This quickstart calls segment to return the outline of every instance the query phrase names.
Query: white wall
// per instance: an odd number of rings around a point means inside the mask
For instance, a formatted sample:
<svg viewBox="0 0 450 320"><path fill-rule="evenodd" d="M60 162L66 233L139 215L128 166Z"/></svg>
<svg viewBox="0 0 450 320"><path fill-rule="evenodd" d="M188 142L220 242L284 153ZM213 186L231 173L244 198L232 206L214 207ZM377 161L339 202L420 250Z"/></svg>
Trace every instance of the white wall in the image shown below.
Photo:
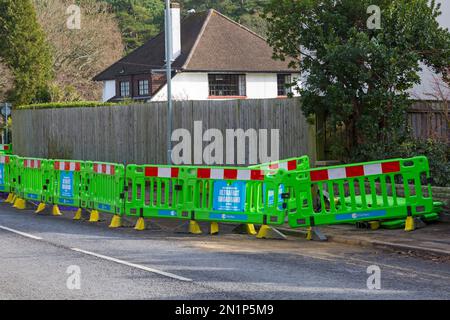
<svg viewBox="0 0 450 320"><path fill-rule="evenodd" d="M103 82L103 92L102 101L105 102L112 98L116 95L116 85L115 80L109 80Z"/></svg>
<svg viewBox="0 0 450 320"><path fill-rule="evenodd" d="M172 91L174 100L207 100L209 95L208 77L208 73L178 73L172 80ZM247 98L252 99L275 98L277 97L277 75L268 73L246 73L246 84ZM163 101L167 100L167 90L166 85L152 98L152 101ZM293 78L299 76L292 74ZM298 95L295 92L294 95Z"/></svg>
<svg viewBox="0 0 450 320"><path fill-rule="evenodd" d="M273 98L277 97L277 75L273 74L253 73L254 74L248 73L250 74L246 74L246 86L247 96L249 99L268 98Z"/></svg>
<svg viewBox="0 0 450 320"><path fill-rule="evenodd" d="M179 73L172 78L172 95L174 100L204 100L208 99L209 90L208 85L208 77L206 73ZM158 92L155 96L152 97L151 101L167 101L167 87L165 84Z"/></svg>

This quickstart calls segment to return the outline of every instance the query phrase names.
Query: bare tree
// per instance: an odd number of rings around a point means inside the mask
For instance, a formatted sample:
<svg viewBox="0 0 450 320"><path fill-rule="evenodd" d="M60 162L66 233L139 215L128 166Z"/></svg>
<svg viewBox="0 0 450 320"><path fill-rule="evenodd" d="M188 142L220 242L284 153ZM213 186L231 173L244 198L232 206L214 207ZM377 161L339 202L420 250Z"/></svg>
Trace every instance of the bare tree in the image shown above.
<svg viewBox="0 0 450 320"><path fill-rule="evenodd" d="M55 75L55 80L51 92L53 101L86 100L99 100L101 96L101 84L92 81L92 77L119 59L123 53L123 45L120 31L115 17L108 4L94 0L83 0L77 1L80 10L80 29L72 29L67 26L67 22L71 14L66 11L73 4L73 0L34 0L38 18L46 34L48 42L53 46L53 68Z"/></svg>
<svg viewBox="0 0 450 320"><path fill-rule="evenodd" d="M0 102L5 102L7 98L8 92L13 89L14 85L14 77L12 72L9 67L5 64L1 58L0 59Z"/></svg>
<svg viewBox="0 0 450 320"><path fill-rule="evenodd" d="M439 111L443 118L446 123L447 131L448 131L450 127L449 114L450 92L450 87L449 83L440 76L436 75L433 75L432 86L433 92L426 94L426 95L431 97L431 99L436 101L436 104ZM439 138L444 140L448 144L448 133L443 136L439 136ZM436 135L436 133L431 133L431 135Z"/></svg>

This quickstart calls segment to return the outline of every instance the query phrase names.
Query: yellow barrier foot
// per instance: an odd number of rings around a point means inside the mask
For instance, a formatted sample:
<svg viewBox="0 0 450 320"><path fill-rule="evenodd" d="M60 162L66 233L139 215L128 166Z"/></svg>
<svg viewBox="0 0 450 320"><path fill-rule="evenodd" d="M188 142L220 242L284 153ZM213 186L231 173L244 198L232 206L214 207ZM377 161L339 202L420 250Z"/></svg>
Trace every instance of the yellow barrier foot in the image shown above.
<svg viewBox="0 0 450 320"><path fill-rule="evenodd" d="M407 231L411 231L415 230L414 221L413 217L412 216L408 216L406 219L405 224L405 229L403 230Z"/></svg>
<svg viewBox="0 0 450 320"><path fill-rule="evenodd" d="M26 201L23 199L19 198L18 197L15 201L13 206L14 208L22 210L26 208Z"/></svg>
<svg viewBox="0 0 450 320"><path fill-rule="evenodd" d="M234 233L241 234L256 235L257 233L253 224L241 224L234 228L232 232Z"/></svg>
<svg viewBox="0 0 450 320"><path fill-rule="evenodd" d="M82 218L82 210L80 207L76 212L74 216L73 220L81 220Z"/></svg>
<svg viewBox="0 0 450 320"><path fill-rule="evenodd" d="M380 222L378 221L370 221L369 224L371 230L376 230L380 228Z"/></svg>
<svg viewBox="0 0 450 320"><path fill-rule="evenodd" d="M98 222L100 218L100 216L98 210L92 210L90 214L90 217L89 222Z"/></svg>
<svg viewBox="0 0 450 320"><path fill-rule="evenodd" d="M17 196L15 195L13 195L13 198L12 198L10 203L13 204L14 204L14 203L17 198Z"/></svg>
<svg viewBox="0 0 450 320"><path fill-rule="evenodd" d="M282 233L278 230L274 228L267 225L262 225L256 237L260 239L275 239L284 240L288 238Z"/></svg>
<svg viewBox="0 0 450 320"><path fill-rule="evenodd" d="M316 227L309 227L307 230L306 240L325 241L327 241L328 240L326 236Z"/></svg>
<svg viewBox="0 0 450 320"><path fill-rule="evenodd" d="M213 235L217 235L219 232L219 226L217 222L211 222L210 227L210 234Z"/></svg>
<svg viewBox="0 0 450 320"><path fill-rule="evenodd" d="M312 227L308 227L307 229L306 240L310 241L311 239L312 241Z"/></svg>
<svg viewBox="0 0 450 320"><path fill-rule="evenodd" d="M53 205L52 211L52 215L55 216L60 216L63 214L60 211L59 207L57 206L59 205Z"/></svg>
<svg viewBox="0 0 450 320"><path fill-rule="evenodd" d="M189 225L189 233L194 234L201 234L202 232L199 225L197 221L193 220L190 220Z"/></svg>
<svg viewBox="0 0 450 320"><path fill-rule="evenodd" d="M119 215L114 215L109 226L109 228L118 228L122 226L121 221L121 216Z"/></svg>
<svg viewBox="0 0 450 320"><path fill-rule="evenodd" d="M5 200L6 203L11 203L13 198L14 198L14 194L13 193L9 193L7 198Z"/></svg>
<svg viewBox="0 0 450 320"><path fill-rule="evenodd" d="M143 217L139 217L137 221L134 229L140 231L146 230L145 229L145 221Z"/></svg>
<svg viewBox="0 0 450 320"><path fill-rule="evenodd" d="M45 210L46 206L46 204L41 202L38 206L35 212L35 213L39 213Z"/></svg>

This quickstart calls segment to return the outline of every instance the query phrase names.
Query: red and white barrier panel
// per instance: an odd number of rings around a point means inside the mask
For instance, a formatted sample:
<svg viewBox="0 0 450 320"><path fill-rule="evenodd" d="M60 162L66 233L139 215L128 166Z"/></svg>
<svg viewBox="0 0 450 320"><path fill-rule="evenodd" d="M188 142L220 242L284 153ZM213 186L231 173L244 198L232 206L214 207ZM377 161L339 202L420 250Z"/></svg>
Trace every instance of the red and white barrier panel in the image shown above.
<svg viewBox="0 0 450 320"><path fill-rule="evenodd" d="M54 164L54 169L62 171L80 171L81 169L81 164L78 162L69 162L55 161Z"/></svg>
<svg viewBox="0 0 450 320"><path fill-rule="evenodd" d="M172 167L173 168L167 167L146 167L145 170L145 176L150 177L171 178L178 178L179 170L178 168Z"/></svg>
<svg viewBox="0 0 450 320"><path fill-rule="evenodd" d="M0 163L2 164L6 164L10 162L10 157L8 156L0 156Z"/></svg>
<svg viewBox="0 0 450 320"><path fill-rule="evenodd" d="M102 174L110 175L114 175L115 173L115 167L114 165L106 164L94 164L93 168L95 173Z"/></svg>
<svg viewBox="0 0 450 320"><path fill-rule="evenodd" d="M41 160L31 159L25 159L24 162L24 167L28 168L32 168L37 169L41 167Z"/></svg>
<svg viewBox="0 0 450 320"><path fill-rule="evenodd" d="M350 178L364 176L392 173L400 171L400 161L392 161L394 162L389 162L372 164L353 166L338 168L319 170L315 170L310 172L311 182L318 181L329 180Z"/></svg>
<svg viewBox="0 0 450 320"><path fill-rule="evenodd" d="M0 146L0 151L5 151L9 150L9 145L3 145L5 144L1 145Z"/></svg>
<svg viewBox="0 0 450 320"><path fill-rule="evenodd" d="M230 169L225 169L203 168L197 168L197 178L206 179L231 180L264 180L264 170L252 170Z"/></svg>
<svg viewBox="0 0 450 320"><path fill-rule="evenodd" d="M296 170L297 168L297 160L291 160L285 162L272 164L268 165L268 169L284 169L288 171Z"/></svg>
<svg viewBox="0 0 450 320"><path fill-rule="evenodd" d="M232 180L264 180L264 171L260 170L251 170L229 169L200 168L198 167L196 174L197 178L204 179ZM171 167L145 167L145 176L149 177L172 178L178 178L179 174L179 168Z"/></svg>

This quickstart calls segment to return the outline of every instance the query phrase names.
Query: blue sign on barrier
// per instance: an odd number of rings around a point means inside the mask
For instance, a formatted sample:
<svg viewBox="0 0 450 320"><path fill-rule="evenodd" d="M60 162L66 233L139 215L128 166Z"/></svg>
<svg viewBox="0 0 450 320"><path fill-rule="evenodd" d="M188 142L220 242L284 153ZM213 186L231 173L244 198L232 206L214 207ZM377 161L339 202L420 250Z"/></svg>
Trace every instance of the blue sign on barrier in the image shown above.
<svg viewBox="0 0 450 320"><path fill-rule="evenodd" d="M229 184L225 181L216 181L214 185L213 202L213 210L218 211L231 211L235 212L244 211L245 201L245 189L246 185L245 182L238 181L233 183Z"/></svg>
<svg viewBox="0 0 450 320"><path fill-rule="evenodd" d="M69 171L61 171L60 176L60 193L61 197L63 197L72 198L74 194L73 186L74 178L73 172Z"/></svg>
<svg viewBox="0 0 450 320"><path fill-rule="evenodd" d="M32 199L36 200L40 197L36 194L28 193L27 195L28 199Z"/></svg>
<svg viewBox="0 0 450 320"><path fill-rule="evenodd" d="M382 217L386 215L387 214L386 210L376 210L374 211L370 211L357 213L339 214L335 216L336 221L343 220L357 219L366 218L371 218Z"/></svg>
<svg viewBox="0 0 450 320"><path fill-rule="evenodd" d="M285 189L283 184L280 184L278 190L278 208L281 209L282 209L283 201L282 194L284 193L284 189ZM275 197L274 190L272 189L267 192L268 194L267 205L269 206L273 206ZM263 188L263 200L265 204L266 200L265 202L266 189L266 185L264 183Z"/></svg>
<svg viewBox="0 0 450 320"><path fill-rule="evenodd" d="M159 216L171 217L175 217L177 216L177 212L174 210L159 210L158 213Z"/></svg>
<svg viewBox="0 0 450 320"><path fill-rule="evenodd" d="M209 216L210 219L219 220L232 220L247 221L248 219L248 215L246 214L228 214L214 213L210 213Z"/></svg>
<svg viewBox="0 0 450 320"><path fill-rule="evenodd" d="M100 210L110 211L111 210L111 206L107 204L99 204L98 207L99 211Z"/></svg>
<svg viewBox="0 0 450 320"><path fill-rule="evenodd" d="M4 164L0 164L0 185L4 185Z"/></svg>

